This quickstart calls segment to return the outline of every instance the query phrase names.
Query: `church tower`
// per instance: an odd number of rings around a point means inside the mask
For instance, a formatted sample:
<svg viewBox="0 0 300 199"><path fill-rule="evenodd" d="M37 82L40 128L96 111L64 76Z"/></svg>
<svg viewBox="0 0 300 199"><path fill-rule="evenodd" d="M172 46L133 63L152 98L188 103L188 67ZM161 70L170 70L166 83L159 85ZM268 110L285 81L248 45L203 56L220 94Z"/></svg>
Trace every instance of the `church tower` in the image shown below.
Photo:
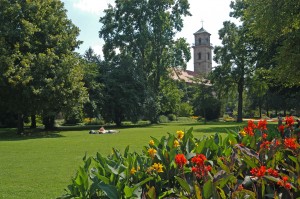
<svg viewBox="0 0 300 199"><path fill-rule="evenodd" d="M210 43L210 36L211 34L209 33L204 29L202 24L202 28L198 30L198 31L194 33L195 42L193 46L194 62L194 72L198 74L206 75L212 71L212 51L213 47Z"/></svg>

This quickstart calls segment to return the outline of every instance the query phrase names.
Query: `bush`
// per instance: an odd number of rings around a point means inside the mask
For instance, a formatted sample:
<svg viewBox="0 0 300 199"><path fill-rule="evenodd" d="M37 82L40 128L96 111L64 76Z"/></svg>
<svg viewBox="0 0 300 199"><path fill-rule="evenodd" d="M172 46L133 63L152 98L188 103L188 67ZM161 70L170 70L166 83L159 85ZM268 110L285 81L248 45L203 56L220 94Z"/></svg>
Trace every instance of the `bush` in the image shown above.
<svg viewBox="0 0 300 199"><path fill-rule="evenodd" d="M188 117L192 115L193 115L193 107L188 103L181 103L181 106L180 104L178 115L181 117Z"/></svg>
<svg viewBox="0 0 300 199"><path fill-rule="evenodd" d="M159 123L168 123L169 122L168 117L164 115L160 115L158 119Z"/></svg>
<svg viewBox="0 0 300 199"><path fill-rule="evenodd" d="M168 116L167 116L169 121L176 121L177 119L176 115L174 114L168 114Z"/></svg>
<svg viewBox="0 0 300 199"><path fill-rule="evenodd" d="M67 193L59 198L188 198L197 198L201 196L205 198L276 198L296 198L300 197L299 167L300 150L297 135L293 133L292 119L288 118L287 126L281 128L280 132L276 132L273 140L268 136L267 123L262 120L255 124L250 120L246 127L238 132L230 131L225 138L218 135L198 139L194 137L191 128L187 132L177 131L177 135L169 134L160 139L152 138L144 148L141 155L135 152L129 154L129 146L122 154L114 148L111 155L104 157L98 152L95 157L83 158L84 162L68 187ZM286 137L281 135L290 135Z"/></svg>

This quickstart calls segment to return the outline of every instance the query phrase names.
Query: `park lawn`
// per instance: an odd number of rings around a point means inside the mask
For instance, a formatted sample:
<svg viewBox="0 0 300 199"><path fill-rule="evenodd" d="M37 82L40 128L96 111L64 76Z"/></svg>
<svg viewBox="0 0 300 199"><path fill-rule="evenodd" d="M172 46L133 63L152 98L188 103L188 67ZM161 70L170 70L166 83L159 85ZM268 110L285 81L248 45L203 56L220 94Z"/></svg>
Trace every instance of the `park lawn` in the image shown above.
<svg viewBox="0 0 300 199"><path fill-rule="evenodd" d="M192 122L188 122L182 123L174 122L172 123L130 128L121 128L119 133L99 135L100 134L89 134L87 129L83 130L74 128L71 130L60 130L53 132L44 132L34 133L28 136L16 136L13 129L0 129L0 198L10 199L21 199L28 198L32 199L53 198L60 196L65 193L64 190L71 181L71 179L75 174L77 169L82 163L82 159L84 155L93 156L98 152L105 156L110 153L113 147L122 151L129 145L131 152L135 151L139 153L142 151L142 146L147 145L152 136L159 139L168 133L176 134L176 130L187 130L193 126L195 137L209 136L217 133L226 133L226 129L231 129L238 130L237 123L209 123L205 124Z"/></svg>

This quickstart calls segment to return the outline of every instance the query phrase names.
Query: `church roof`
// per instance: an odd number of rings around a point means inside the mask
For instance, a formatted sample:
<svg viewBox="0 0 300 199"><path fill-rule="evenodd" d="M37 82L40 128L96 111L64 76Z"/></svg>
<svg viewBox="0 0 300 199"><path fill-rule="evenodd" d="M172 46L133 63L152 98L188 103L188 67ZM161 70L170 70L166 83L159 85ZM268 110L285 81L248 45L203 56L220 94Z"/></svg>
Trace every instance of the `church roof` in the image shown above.
<svg viewBox="0 0 300 199"><path fill-rule="evenodd" d="M202 27L201 29L200 29L196 32L193 34L206 33L211 34L209 33Z"/></svg>
<svg viewBox="0 0 300 199"><path fill-rule="evenodd" d="M199 77L199 74L196 72L188 70L184 70L173 68L172 73L171 71L171 76L173 80L175 80L184 81L184 82L192 84L195 83L195 78ZM210 83L205 83L205 85L210 85Z"/></svg>

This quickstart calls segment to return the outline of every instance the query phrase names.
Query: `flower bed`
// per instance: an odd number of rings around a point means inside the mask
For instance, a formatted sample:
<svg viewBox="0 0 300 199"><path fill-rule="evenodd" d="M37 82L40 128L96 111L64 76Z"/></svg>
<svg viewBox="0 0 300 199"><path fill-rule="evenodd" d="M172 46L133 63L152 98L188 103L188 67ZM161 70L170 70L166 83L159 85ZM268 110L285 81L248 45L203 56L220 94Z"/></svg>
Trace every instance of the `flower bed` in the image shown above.
<svg viewBox="0 0 300 199"><path fill-rule="evenodd" d="M294 122L292 118L286 118L286 126L280 126L276 132L267 131L267 120L260 120L257 124L250 120L247 126L238 132L228 131L226 138L219 135L198 139L194 137L191 128L187 132L177 131L177 135L169 134L159 139L152 137L148 144L143 149L141 154L134 152L130 154L128 146L122 154L114 148L112 154L107 157L103 157L98 153L93 157L84 157L84 166L80 167L77 174L72 180L65 195L59 198L101 198L105 197L112 198L225 198L300 198L300 169L299 140L298 129L294 129Z"/></svg>

